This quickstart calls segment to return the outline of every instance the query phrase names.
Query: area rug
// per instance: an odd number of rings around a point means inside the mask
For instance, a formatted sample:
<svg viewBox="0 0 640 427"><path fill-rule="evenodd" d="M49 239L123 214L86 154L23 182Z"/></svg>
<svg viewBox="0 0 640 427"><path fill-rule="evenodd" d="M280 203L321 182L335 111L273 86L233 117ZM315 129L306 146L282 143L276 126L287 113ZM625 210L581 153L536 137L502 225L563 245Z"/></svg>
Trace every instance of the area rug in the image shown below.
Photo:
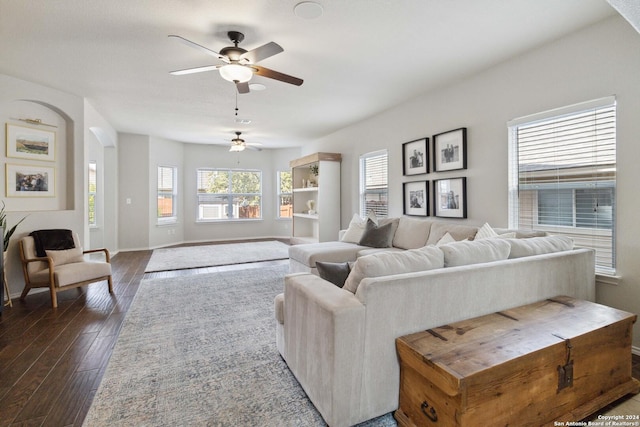
<svg viewBox="0 0 640 427"><path fill-rule="evenodd" d="M173 248L155 249L145 269L147 273L154 272L225 265L264 261L288 259L288 245L278 241L259 241L242 243L207 245L201 245Z"/></svg>
<svg viewBox="0 0 640 427"><path fill-rule="evenodd" d="M275 333L273 299L282 289L287 266L270 267L190 276L168 279L145 279L141 284L126 318L104 376L84 422L84 426L265 426L325 426L324 422L280 356L275 345ZM393 416L389 414L363 424L369 426L396 426Z"/></svg>

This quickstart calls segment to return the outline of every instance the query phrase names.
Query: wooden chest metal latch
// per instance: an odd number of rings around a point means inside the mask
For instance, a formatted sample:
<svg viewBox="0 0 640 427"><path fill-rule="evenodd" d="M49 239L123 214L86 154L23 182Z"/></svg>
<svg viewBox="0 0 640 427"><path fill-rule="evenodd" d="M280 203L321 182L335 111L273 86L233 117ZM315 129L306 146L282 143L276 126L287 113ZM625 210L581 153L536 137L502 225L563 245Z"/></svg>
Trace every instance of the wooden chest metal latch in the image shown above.
<svg viewBox="0 0 640 427"><path fill-rule="evenodd" d="M554 334L553 335L565 341L567 351L567 355L566 360L564 365L560 365L557 367L558 375L558 387L557 391L558 393L562 390L569 387L573 387L573 360L571 356L572 345L570 339L564 338L558 335Z"/></svg>

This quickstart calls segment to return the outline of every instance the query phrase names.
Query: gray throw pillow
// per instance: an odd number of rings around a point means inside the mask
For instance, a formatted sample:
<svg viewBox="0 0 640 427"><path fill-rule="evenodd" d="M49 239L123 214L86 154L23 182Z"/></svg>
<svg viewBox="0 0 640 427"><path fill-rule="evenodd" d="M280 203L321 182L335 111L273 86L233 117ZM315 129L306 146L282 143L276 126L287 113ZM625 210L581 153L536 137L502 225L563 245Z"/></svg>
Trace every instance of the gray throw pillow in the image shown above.
<svg viewBox="0 0 640 427"><path fill-rule="evenodd" d="M320 262L316 262L316 267L318 271L319 277L332 283L341 288L343 287L346 280L351 270L348 262L339 263L329 262Z"/></svg>
<svg viewBox="0 0 640 427"><path fill-rule="evenodd" d="M365 230L359 242L359 245L377 248L383 248L392 247L392 245L394 234L394 223L390 222L384 225L378 226L370 219L368 219Z"/></svg>

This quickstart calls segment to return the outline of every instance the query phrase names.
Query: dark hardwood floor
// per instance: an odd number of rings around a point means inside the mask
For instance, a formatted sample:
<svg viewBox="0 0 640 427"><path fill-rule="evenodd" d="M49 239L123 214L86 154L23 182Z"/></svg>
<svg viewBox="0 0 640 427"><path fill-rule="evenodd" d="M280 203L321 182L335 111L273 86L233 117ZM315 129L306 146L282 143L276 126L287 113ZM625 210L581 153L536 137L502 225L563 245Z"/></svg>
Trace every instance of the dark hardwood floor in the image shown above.
<svg viewBox="0 0 640 427"><path fill-rule="evenodd" d="M51 307L48 292L29 295L24 303L14 299L12 308L6 307L0 319L0 426L81 426L104 373L125 316L136 293L141 280L144 276L144 269L151 255L152 251L138 251L117 254L112 258L114 294L108 294L106 282L96 283L80 289L72 289L59 294L59 307L55 311ZM195 271L182 271L171 273L159 273L154 277L221 271L214 269L199 269ZM634 376L640 379L640 358L634 356ZM246 268L251 266L243 265L234 268Z"/></svg>

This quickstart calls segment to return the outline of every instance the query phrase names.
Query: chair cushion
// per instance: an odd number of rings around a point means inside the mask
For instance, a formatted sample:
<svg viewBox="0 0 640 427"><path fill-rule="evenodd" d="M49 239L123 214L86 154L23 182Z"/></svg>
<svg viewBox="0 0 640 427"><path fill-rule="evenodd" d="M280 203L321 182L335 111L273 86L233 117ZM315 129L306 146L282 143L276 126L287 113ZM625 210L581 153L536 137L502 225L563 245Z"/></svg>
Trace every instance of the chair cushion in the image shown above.
<svg viewBox="0 0 640 427"><path fill-rule="evenodd" d="M111 275L111 267L110 263L94 261L79 262L61 265L55 268L54 279L56 287L62 287L80 282L96 279ZM38 283L48 282L48 269L46 269L30 275L32 281Z"/></svg>

